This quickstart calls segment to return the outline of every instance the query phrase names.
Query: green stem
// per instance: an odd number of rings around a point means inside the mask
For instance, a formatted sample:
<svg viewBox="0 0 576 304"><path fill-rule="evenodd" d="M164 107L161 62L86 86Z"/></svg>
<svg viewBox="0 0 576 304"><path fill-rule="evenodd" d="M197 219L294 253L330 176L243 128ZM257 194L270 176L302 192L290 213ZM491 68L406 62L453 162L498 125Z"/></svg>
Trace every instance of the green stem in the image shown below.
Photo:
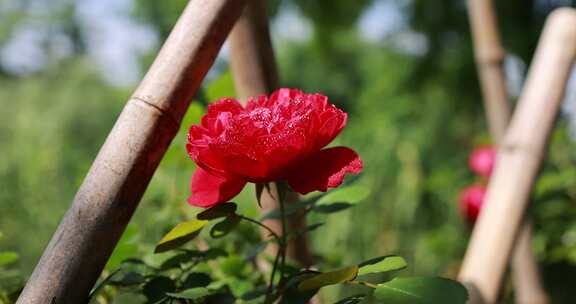
<svg viewBox="0 0 576 304"><path fill-rule="evenodd" d="M240 218L244 220L257 225L263 228L269 232L279 243L281 239L279 235L272 230L269 226L265 225L262 223L251 218L246 217L242 215L238 215Z"/></svg>
<svg viewBox="0 0 576 304"><path fill-rule="evenodd" d="M282 198L279 199L280 210L281 216L281 222L282 230L281 237L282 241L279 250L281 253L281 259L280 263L281 267L280 271L280 275L281 281L284 275L284 274L287 246L288 237L287 230L287 220L286 215L285 204L283 195L278 195ZM282 191L279 188L279 192Z"/></svg>
<svg viewBox="0 0 576 304"><path fill-rule="evenodd" d="M279 272L280 277L279 284L282 282L284 273L286 253L287 239L287 223L285 205L284 198L285 200L286 189L285 185L277 182L277 187L278 203L280 208L281 222L282 230L280 235L273 233L277 237L278 245L278 250L274 262L269 284L268 289L266 294L265 303L273 303L280 295L280 288L277 288L277 292L273 295L274 280L279 267Z"/></svg>

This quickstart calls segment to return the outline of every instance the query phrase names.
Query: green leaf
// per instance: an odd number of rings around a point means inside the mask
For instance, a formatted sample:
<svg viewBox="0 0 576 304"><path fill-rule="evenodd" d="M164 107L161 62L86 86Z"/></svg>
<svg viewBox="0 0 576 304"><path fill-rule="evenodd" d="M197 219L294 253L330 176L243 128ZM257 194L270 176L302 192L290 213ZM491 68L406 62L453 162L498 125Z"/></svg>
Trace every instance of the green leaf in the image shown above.
<svg viewBox="0 0 576 304"><path fill-rule="evenodd" d="M204 287L208 286L212 281L211 277L207 274L202 272L191 272L187 277L182 284L182 288L189 289L189 288Z"/></svg>
<svg viewBox="0 0 576 304"><path fill-rule="evenodd" d="M239 256L232 255L228 257L223 259L222 259L220 263L220 267L222 271L226 276L233 277L241 277L247 270L248 264L244 259Z"/></svg>
<svg viewBox="0 0 576 304"><path fill-rule="evenodd" d="M378 300L384 303L415 304L433 304L437 303L450 304L462 304L466 303L468 296L467 292L464 286L455 281L443 278L433 277L407 277L403 278L396 278L388 282L380 284L375 290L374 295Z"/></svg>
<svg viewBox="0 0 576 304"><path fill-rule="evenodd" d="M193 300L205 297L210 295L214 293L214 291L204 287L197 287L193 288L190 288L182 291L178 293L167 293L165 294L173 298L180 299Z"/></svg>
<svg viewBox="0 0 576 304"><path fill-rule="evenodd" d="M148 303L155 303L161 300L167 296L167 293L174 292L176 288L174 281L167 277L163 276L157 276L152 279L145 284L142 291L148 300Z"/></svg>
<svg viewBox="0 0 576 304"><path fill-rule="evenodd" d="M282 300L282 304L307 304L312 297L317 293L318 289L311 290L307 291L300 291L297 286L302 282L309 278L313 277L319 274L318 272L308 270L304 270L289 277L285 285L285 292Z"/></svg>
<svg viewBox="0 0 576 304"><path fill-rule="evenodd" d="M407 267L407 263L402 257L398 256L384 256L382 257L376 258L365 262L359 265L359 269L358 276L363 275L371 273L378 273L394 271L403 269Z"/></svg>
<svg viewBox="0 0 576 304"><path fill-rule="evenodd" d="M338 270L319 274L305 280L301 282L298 286L298 290L303 291L312 290L320 288L325 286L342 283L353 280L357 276L358 270L358 266L354 265L356 266L352 266Z"/></svg>
<svg viewBox="0 0 576 304"><path fill-rule="evenodd" d="M8 265L14 262L18 259L18 255L16 252L6 251L4 252L0 252L0 267Z"/></svg>
<svg viewBox="0 0 576 304"><path fill-rule="evenodd" d="M348 209L349 208L354 206L355 205L345 202L334 202L336 203L327 204L323 204L315 206L314 206L313 210L314 212L323 213L333 213Z"/></svg>
<svg viewBox="0 0 576 304"><path fill-rule="evenodd" d="M368 187L358 184L356 184L351 186L337 189L330 192L325 195L318 201L318 205L335 202L347 202L351 204L355 204L365 199L370 195L370 191Z"/></svg>
<svg viewBox="0 0 576 304"><path fill-rule="evenodd" d="M160 267L160 269L165 270L176 268L180 268L183 264L191 262L194 258L194 254L190 252L185 252L173 256L169 258L162 263Z"/></svg>
<svg viewBox="0 0 576 304"><path fill-rule="evenodd" d="M211 220L228 216L235 213L237 209L237 205L232 202L222 204L218 204L211 208L205 210L197 215L196 218L199 220Z"/></svg>
<svg viewBox="0 0 576 304"><path fill-rule="evenodd" d="M301 210L315 203L315 200L308 200L304 201L291 203L285 205L285 209L284 211L286 216L288 216L292 215ZM280 208L277 208L272 210L263 216L262 215L261 220L274 219L278 219L281 217L281 213Z"/></svg>
<svg viewBox="0 0 576 304"><path fill-rule="evenodd" d="M268 289L267 286L262 286L253 290L243 294L241 297L242 300L249 301L257 299L265 295L266 294Z"/></svg>
<svg viewBox="0 0 576 304"><path fill-rule="evenodd" d="M117 278L116 277L111 279L110 279L109 283L110 285L121 286L128 286L137 285L145 282L145 280L144 276L138 273L134 272L128 272Z"/></svg>
<svg viewBox="0 0 576 304"><path fill-rule="evenodd" d="M193 220L181 223L174 227L171 231L165 235L157 245L155 249L155 253L163 252L174 249L181 246L196 237L204 226L208 223L208 221L200 220Z"/></svg>
<svg viewBox="0 0 576 304"><path fill-rule="evenodd" d="M311 224L307 226L302 229L295 231L292 234L291 232L291 237L298 237L302 235L313 231L319 228L325 224L323 223L314 223L316 224Z"/></svg>
<svg viewBox="0 0 576 304"><path fill-rule="evenodd" d="M220 238L226 235L237 226L241 219L240 217L235 214L233 214L227 217L222 221L213 226L210 232L210 236L214 238Z"/></svg>
<svg viewBox="0 0 576 304"><path fill-rule="evenodd" d="M359 303L364 300L364 298L367 296L363 294L355 294L357 295L353 295L340 300L334 304L355 304Z"/></svg>

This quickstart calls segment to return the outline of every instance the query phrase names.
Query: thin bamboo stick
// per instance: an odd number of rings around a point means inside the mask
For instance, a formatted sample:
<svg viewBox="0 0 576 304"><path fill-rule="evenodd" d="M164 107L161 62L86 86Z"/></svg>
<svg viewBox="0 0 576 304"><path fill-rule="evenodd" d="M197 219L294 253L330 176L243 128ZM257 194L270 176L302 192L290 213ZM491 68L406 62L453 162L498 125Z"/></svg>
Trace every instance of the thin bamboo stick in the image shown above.
<svg viewBox="0 0 576 304"><path fill-rule="evenodd" d="M505 55L505 51L502 46L497 26L497 22L492 3L492 0L468 0L468 9L473 41L474 43L474 50L482 92L490 130L497 143L503 138L507 127L511 111L505 84L505 78L502 66Z"/></svg>
<svg viewBox="0 0 576 304"><path fill-rule="evenodd" d="M492 0L468 0L468 7L475 50L476 60L489 127L492 135L497 145L501 142L506 131L511 111L511 106L508 100L508 93L506 88L503 67L505 52L500 39L497 22ZM542 286L539 270L532 248L532 230L530 221L526 221L522 228L521 236L516 244L512 260L512 270L516 301L518 303L545 304L549 302L546 292Z"/></svg>
<svg viewBox="0 0 576 304"><path fill-rule="evenodd" d="M253 0L246 7L242 15L234 27L229 37L231 52L231 68L234 76L235 86L241 102L246 103L249 97L269 93L278 87L278 75L270 35L266 10L266 4L264 0ZM305 266L313 265L314 260L309 248L306 235L290 240L288 247L287 256ZM270 185L270 187L263 187L258 198L264 213L279 207L276 185ZM306 224L305 216L297 215L290 218L290 228L297 230L305 228ZM264 222L277 233L281 234L281 223L277 220L268 220ZM297 194L290 192L287 198L290 203L298 200ZM269 246L267 251L274 256L277 251L277 246ZM263 230L264 235L269 233Z"/></svg>
<svg viewBox="0 0 576 304"><path fill-rule="evenodd" d="M179 128L183 115L231 28L240 14L245 2L237 0L194 0L189 3L142 82L128 101L77 193L70 208L62 220L17 302L23 304L51 303L66 304L86 303L88 295L113 249L139 202L158 164Z"/></svg>
<svg viewBox="0 0 576 304"><path fill-rule="evenodd" d="M519 304L546 304L551 302L541 283L541 276L532 247L532 224L527 220L522 226L516 241L516 246L513 253L512 260L512 277L515 288L515 301Z"/></svg>
<svg viewBox="0 0 576 304"><path fill-rule="evenodd" d="M568 77L576 55L576 9L563 8L554 11L548 19L540 41L520 100L504 139L499 148L495 170L490 180L483 210L476 224L464 261L459 279L470 287L473 303L485 302L496 303L499 289L524 214L535 179L545 153L546 145L562 100Z"/></svg>

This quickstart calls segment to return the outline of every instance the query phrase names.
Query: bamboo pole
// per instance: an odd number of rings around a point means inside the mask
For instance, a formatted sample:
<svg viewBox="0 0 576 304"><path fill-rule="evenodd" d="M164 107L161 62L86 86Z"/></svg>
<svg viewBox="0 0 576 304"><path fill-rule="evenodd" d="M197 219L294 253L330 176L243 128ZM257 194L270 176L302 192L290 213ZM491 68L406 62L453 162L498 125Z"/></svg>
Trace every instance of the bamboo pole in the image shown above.
<svg viewBox="0 0 576 304"><path fill-rule="evenodd" d="M245 2L237 0L191 0L142 82L128 101L77 193L70 208L66 213L19 298L17 303L26 304L48 303L69 304L86 303L88 295L113 249L139 202L158 164L179 128L183 115L231 28L240 14Z"/></svg>
<svg viewBox="0 0 576 304"><path fill-rule="evenodd" d="M545 304L550 303L549 297L542 285L540 272L532 246L532 224L527 220L522 226L516 241L516 246L513 253L512 260L512 278L515 288L515 299L517 304Z"/></svg>
<svg viewBox="0 0 576 304"><path fill-rule="evenodd" d="M488 186L485 204L474 229L459 278L471 288L471 303L496 303L499 289L517 234L522 223L523 217L535 179L545 153L546 145L557 115L567 82L576 54L576 9L562 8L553 12L547 21L528 75L526 84L511 122L498 152L496 166Z"/></svg>
<svg viewBox="0 0 576 304"><path fill-rule="evenodd" d="M278 87L278 75L270 35L266 10L266 2L262 0L253 0L245 9L242 15L234 27L229 37L231 52L231 68L234 76L235 86L241 102L245 104L249 97L264 94L268 94ZM313 256L309 249L307 236L302 236L291 239L288 245L287 256L304 267L311 266L314 262ZM264 213L279 207L277 199L278 192L275 184L270 184L269 187L259 186L262 191L256 191L260 194L258 198ZM306 221L304 216L296 214L290 218L290 229L297 230L305 228ZM276 233L281 234L281 223L277 220L266 220L265 224L272 228ZM297 193L290 192L287 198L291 202L298 200ZM273 255L278 251L277 246L269 246L267 252ZM265 230L263 234L269 234Z"/></svg>
<svg viewBox="0 0 576 304"><path fill-rule="evenodd" d="M485 107L487 114L489 129L497 143L504 136L508 123L511 111L508 98L504 73L502 68L505 52L500 41L496 18L491 0L468 0L468 8L470 23L474 45L474 51Z"/></svg>
<svg viewBox="0 0 576 304"><path fill-rule="evenodd" d="M505 56L505 51L502 46L492 0L468 0L468 6L476 61L489 128L496 144L501 143L508 125L511 111L503 68L503 63ZM550 301L542 285L537 262L532 250L532 229L530 221L526 221L521 229L521 236L515 246L512 261L512 274L515 291L516 303L545 304Z"/></svg>

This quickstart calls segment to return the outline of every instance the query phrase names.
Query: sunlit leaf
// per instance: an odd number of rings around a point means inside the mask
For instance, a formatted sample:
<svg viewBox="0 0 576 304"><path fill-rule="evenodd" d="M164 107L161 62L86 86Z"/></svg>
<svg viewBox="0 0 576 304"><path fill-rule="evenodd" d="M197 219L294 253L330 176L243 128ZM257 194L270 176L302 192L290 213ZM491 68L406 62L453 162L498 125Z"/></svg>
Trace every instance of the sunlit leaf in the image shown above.
<svg viewBox="0 0 576 304"><path fill-rule="evenodd" d="M379 273L399 270L403 269L407 267L407 263L402 257L398 256L385 256L377 258L365 262L359 265L358 276L363 275L371 273Z"/></svg>
<svg viewBox="0 0 576 304"><path fill-rule="evenodd" d="M8 251L4 252L0 252L0 267L8 265L14 262L18 259L18 254L15 252Z"/></svg>
<svg viewBox="0 0 576 304"><path fill-rule="evenodd" d="M383 303L399 303L422 304L434 304L438 303L449 304L462 304L466 303L468 296L467 292L464 286L455 281L443 278L431 277L407 277L405 278L396 278L388 282L380 284L375 290L374 295L377 299Z"/></svg>
<svg viewBox="0 0 576 304"><path fill-rule="evenodd" d="M307 270L304 270L289 277L285 285L285 292L282 301L283 304L307 304L312 297L317 293L318 289L311 290L305 291L299 291L298 285L302 282L307 279L315 276L319 274L319 272Z"/></svg>
<svg viewBox="0 0 576 304"><path fill-rule="evenodd" d="M197 287L193 288L190 288L182 291L178 293L167 293L165 294L173 298L179 299L194 300L202 298L210 295L214 293L214 291L204 287Z"/></svg>
<svg viewBox="0 0 576 304"><path fill-rule="evenodd" d="M319 274L307 279L303 281L297 286L300 291L312 290L320 288L325 286L342 283L353 280L357 276L358 270L358 265L349 267L334 271Z"/></svg>
<svg viewBox="0 0 576 304"><path fill-rule="evenodd" d="M235 228L240 221L241 219L240 217L234 214L232 214L220 222L213 226L210 232L210 236L214 238L220 238L226 235Z"/></svg>
<svg viewBox="0 0 576 304"><path fill-rule="evenodd" d="M175 227L171 231L165 235L157 245L155 249L155 253L164 252L181 246L191 240L195 238L201 230L208 222L203 220L192 220L186 222L180 223Z"/></svg>
<svg viewBox="0 0 576 304"><path fill-rule="evenodd" d="M200 220L211 220L219 218L228 216L235 213L237 209L237 205L232 202L222 204L218 204L211 208L204 210L195 217Z"/></svg>

